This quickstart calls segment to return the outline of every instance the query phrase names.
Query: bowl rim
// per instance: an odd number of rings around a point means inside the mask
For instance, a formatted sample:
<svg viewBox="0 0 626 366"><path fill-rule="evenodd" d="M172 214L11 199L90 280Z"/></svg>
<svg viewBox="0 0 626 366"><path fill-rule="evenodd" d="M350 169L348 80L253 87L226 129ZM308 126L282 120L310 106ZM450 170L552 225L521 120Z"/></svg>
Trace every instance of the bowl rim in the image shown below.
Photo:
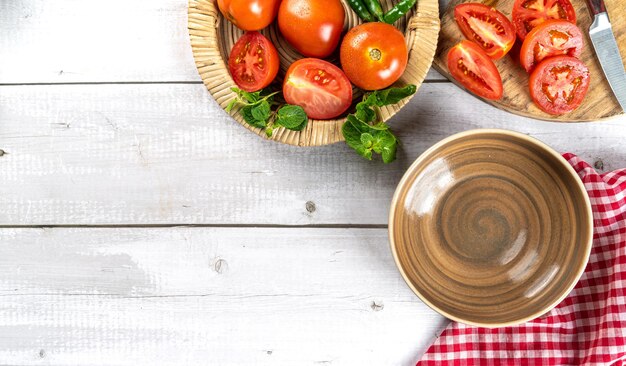
<svg viewBox="0 0 626 366"><path fill-rule="evenodd" d="M420 155L408 168L399 182L394 193L391 203L388 222L388 237L395 264L407 285L420 299L425 304L440 314L451 320L469 325L487 328L497 328L522 324L546 314L564 300L578 283L588 263L591 251L593 238L593 214L590 199L582 181L574 169L563 156L542 141L519 132L505 129L473 129L451 135L434 144ZM493 323L485 323L468 320L451 314L441 309L426 299L412 283L400 263L393 234L394 230L395 212L401 192L405 190L407 182L412 176L416 168L420 165L438 149L446 144L465 137L484 134L511 136L525 141L540 148L558 161L570 173L569 177L576 181L576 186L582 194L586 209L588 233L586 238L581 241L585 244L584 259L584 264L577 268L574 279L562 293L546 306L528 316L518 319L505 322Z"/></svg>

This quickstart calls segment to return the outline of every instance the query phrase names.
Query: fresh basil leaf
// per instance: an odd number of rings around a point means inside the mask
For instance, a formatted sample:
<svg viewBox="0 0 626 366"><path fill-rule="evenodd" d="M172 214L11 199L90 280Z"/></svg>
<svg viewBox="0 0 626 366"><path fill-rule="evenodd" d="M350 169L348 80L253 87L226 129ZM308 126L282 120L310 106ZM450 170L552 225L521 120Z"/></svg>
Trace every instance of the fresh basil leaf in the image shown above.
<svg viewBox="0 0 626 366"><path fill-rule="evenodd" d="M360 155L368 160L372 160L372 152L370 148L365 147L361 140L362 132L357 129L354 124L348 121L342 127L342 133L347 144L349 146L353 149Z"/></svg>
<svg viewBox="0 0 626 366"><path fill-rule="evenodd" d="M347 116L347 122L351 124L355 129L361 133L367 133L371 130L369 125L355 117L352 113Z"/></svg>
<svg viewBox="0 0 626 366"><path fill-rule="evenodd" d="M239 102L238 98L233 98L229 103L225 109L226 112L229 113L230 113L234 106Z"/></svg>
<svg viewBox="0 0 626 366"><path fill-rule="evenodd" d="M303 108L299 106L293 105L284 105L277 111L276 116L275 123L288 129L298 131L303 130L309 120Z"/></svg>
<svg viewBox="0 0 626 366"><path fill-rule="evenodd" d="M380 141L382 152L381 156L384 163L390 163L395 160L396 156L397 146L397 140L395 136L388 131L386 131L387 133Z"/></svg>
<svg viewBox="0 0 626 366"><path fill-rule="evenodd" d="M372 151L382 155L383 162L388 163L392 162L395 158L397 147L397 140L391 131L388 130L388 126L382 122L374 126L369 125L359 120L353 115L348 115L348 120L342 128L342 132L347 144L359 154L369 160L372 160Z"/></svg>
<svg viewBox="0 0 626 366"><path fill-rule="evenodd" d="M412 95L416 92L417 88L415 85L411 84L401 88L393 87L380 91L375 92L373 95L375 95L377 100L376 103L377 107L395 104L407 97Z"/></svg>
<svg viewBox="0 0 626 366"><path fill-rule="evenodd" d="M361 142L365 148L371 148L374 142L374 137L369 133L362 133L360 137Z"/></svg>
<svg viewBox="0 0 626 366"><path fill-rule="evenodd" d="M267 100L271 105L274 96L279 93L278 91L269 94L265 96L261 99L258 100L262 101Z"/></svg>
<svg viewBox="0 0 626 366"><path fill-rule="evenodd" d="M374 130L381 131L385 131L389 129L389 127L386 123L382 122L380 122L374 125L370 125L369 127Z"/></svg>
<svg viewBox="0 0 626 366"><path fill-rule="evenodd" d="M370 93L365 95L361 103L363 103L368 106L372 107L380 105L379 104L378 95L378 91L374 91Z"/></svg>
<svg viewBox="0 0 626 366"><path fill-rule="evenodd" d="M274 128L273 127L272 125L268 125L265 130L265 133L268 138L272 137Z"/></svg>
<svg viewBox="0 0 626 366"><path fill-rule="evenodd" d="M373 139L372 150L377 153L382 155L383 160L386 164L394 160L397 147L397 139L390 131L386 130L380 130L373 133Z"/></svg>
<svg viewBox="0 0 626 366"><path fill-rule="evenodd" d="M257 120L254 116L252 111L254 107L249 105L248 105L241 108L240 112L246 122L251 125L258 128L265 128L267 125L267 120Z"/></svg>
<svg viewBox="0 0 626 366"><path fill-rule="evenodd" d="M261 91L253 92L248 92L238 88L234 87L230 89L236 93L239 98L242 102L253 103L257 102L260 98Z"/></svg>
<svg viewBox="0 0 626 366"><path fill-rule="evenodd" d="M373 122L376 117L376 112L365 102L361 102L356 105L356 110L355 114L356 118L363 122L368 123Z"/></svg>
<svg viewBox="0 0 626 366"><path fill-rule="evenodd" d="M266 121L269 119L270 115L270 105L267 101L263 100L258 104L252 106L251 111L252 116L258 121Z"/></svg>

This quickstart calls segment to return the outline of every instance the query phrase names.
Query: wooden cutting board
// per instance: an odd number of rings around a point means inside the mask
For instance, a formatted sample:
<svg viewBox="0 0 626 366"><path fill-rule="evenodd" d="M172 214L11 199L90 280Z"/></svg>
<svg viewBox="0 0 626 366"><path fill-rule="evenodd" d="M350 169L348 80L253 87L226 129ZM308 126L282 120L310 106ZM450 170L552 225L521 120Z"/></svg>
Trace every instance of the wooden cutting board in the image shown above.
<svg viewBox="0 0 626 366"><path fill-rule="evenodd" d="M498 101L485 101L501 109L520 115L538 119L562 122L576 122L601 120L623 114L622 110L612 92L594 52L588 34L588 30L592 21L584 0L571 0L576 12L578 25L585 37L585 43L581 59L590 69L591 81L588 93L581 106L574 111L560 116L552 116L542 111L535 106L530 97L528 85L528 75L522 67L508 55L495 62L501 74L504 90L503 98ZM447 68L447 54L449 49L465 38L458 27L453 16L454 7L460 3L482 1L451 0L442 18L438 48L434 61L435 68L450 80L457 83L450 75ZM626 0L605 0L612 26L623 59L626 55ZM484 3L493 6L510 19L514 0L483 0Z"/></svg>

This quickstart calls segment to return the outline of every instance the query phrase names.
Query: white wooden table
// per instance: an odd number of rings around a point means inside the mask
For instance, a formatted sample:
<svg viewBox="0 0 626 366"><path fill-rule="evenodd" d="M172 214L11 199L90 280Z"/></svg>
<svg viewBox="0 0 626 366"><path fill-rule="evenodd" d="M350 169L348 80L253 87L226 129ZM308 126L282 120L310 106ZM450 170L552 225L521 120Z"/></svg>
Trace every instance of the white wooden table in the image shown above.
<svg viewBox="0 0 626 366"><path fill-rule="evenodd" d="M390 122L403 143L396 162L388 166L363 160L341 143L330 147L301 149L266 141L245 130L218 107L199 80L191 54L186 27L186 0L0 0L0 325L0 365L412 365L448 322L420 302L408 289L395 268L388 246L386 226L390 197L405 168L426 148L444 137L463 130L486 127L515 129L539 138L560 151L573 151L603 170L626 166L626 117L606 122L565 125L536 121L507 114L473 98L432 72L411 103Z"/></svg>

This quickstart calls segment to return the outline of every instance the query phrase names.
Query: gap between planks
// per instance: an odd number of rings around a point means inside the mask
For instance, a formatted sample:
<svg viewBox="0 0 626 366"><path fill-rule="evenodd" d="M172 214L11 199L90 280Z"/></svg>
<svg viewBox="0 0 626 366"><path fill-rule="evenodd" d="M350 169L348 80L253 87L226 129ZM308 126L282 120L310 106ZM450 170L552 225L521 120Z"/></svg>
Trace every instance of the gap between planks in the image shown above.
<svg viewBox="0 0 626 366"><path fill-rule="evenodd" d="M299 225L277 224L194 224L173 223L169 224L93 224L72 224L50 225L0 225L0 229L42 229L73 228L97 229L136 228L262 228L309 229L388 229L388 224L319 224Z"/></svg>

